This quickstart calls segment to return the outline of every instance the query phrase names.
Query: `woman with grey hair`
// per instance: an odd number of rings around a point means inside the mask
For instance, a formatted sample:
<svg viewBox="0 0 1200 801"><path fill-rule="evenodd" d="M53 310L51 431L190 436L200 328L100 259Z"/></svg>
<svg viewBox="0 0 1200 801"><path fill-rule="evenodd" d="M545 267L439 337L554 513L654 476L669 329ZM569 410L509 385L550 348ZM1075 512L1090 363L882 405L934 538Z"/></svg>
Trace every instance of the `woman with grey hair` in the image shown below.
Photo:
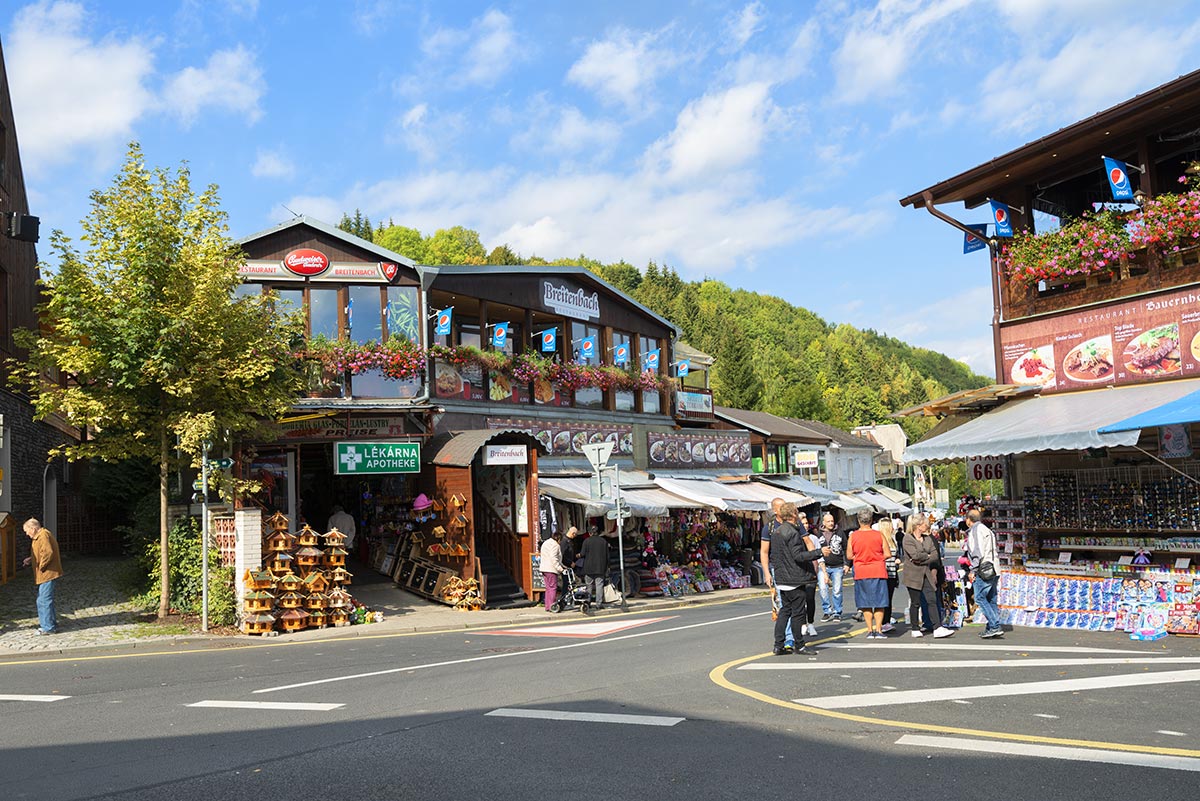
<svg viewBox="0 0 1200 801"><path fill-rule="evenodd" d="M940 553L937 543L931 535L929 520L924 514L913 514L909 519L903 542L903 568L901 580L908 591L910 600L908 621L912 637L921 637L925 633L932 633L935 638L949 637L955 632L943 626L936 599L937 585L937 569L940 562ZM922 597L926 612L925 628L924 633L918 626Z"/></svg>

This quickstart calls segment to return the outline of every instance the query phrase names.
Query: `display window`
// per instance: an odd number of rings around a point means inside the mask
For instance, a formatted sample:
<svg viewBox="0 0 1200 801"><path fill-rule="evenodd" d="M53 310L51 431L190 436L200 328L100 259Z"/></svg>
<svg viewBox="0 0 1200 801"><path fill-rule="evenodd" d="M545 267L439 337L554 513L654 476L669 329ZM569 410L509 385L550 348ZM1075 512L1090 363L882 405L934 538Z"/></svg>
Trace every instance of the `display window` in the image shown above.
<svg viewBox="0 0 1200 801"><path fill-rule="evenodd" d="M331 340L337 340L340 335L340 305L339 290L335 288L309 288L309 309L310 337L316 337L323 336Z"/></svg>

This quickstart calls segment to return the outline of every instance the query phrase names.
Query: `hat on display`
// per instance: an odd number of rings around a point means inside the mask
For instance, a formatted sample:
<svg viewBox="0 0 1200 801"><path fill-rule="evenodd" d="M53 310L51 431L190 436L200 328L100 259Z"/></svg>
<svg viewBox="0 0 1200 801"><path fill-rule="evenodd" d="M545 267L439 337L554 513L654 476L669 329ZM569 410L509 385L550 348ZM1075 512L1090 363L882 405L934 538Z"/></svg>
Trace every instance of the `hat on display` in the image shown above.
<svg viewBox="0 0 1200 801"><path fill-rule="evenodd" d="M414 511L425 511L433 506L432 502L423 492L414 499L413 506Z"/></svg>

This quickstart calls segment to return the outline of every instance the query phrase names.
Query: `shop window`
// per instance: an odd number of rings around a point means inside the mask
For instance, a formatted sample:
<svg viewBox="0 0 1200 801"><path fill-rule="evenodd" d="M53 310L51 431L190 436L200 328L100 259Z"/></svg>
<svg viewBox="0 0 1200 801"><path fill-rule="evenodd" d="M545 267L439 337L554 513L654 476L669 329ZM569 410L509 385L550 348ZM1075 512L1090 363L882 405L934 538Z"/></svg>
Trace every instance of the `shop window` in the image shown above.
<svg viewBox="0 0 1200 801"><path fill-rule="evenodd" d="M351 378L350 394L354 397L361 398L383 398L410 399L416 397L421 391L422 387L421 378L412 378L400 380L386 379L380 370L374 370L367 372L355 374Z"/></svg>
<svg viewBox="0 0 1200 801"><path fill-rule="evenodd" d="M339 316L340 312L339 291L335 289L322 289L309 289L309 299L310 333L311 337L323 336L331 340L336 340L340 337Z"/></svg>
<svg viewBox="0 0 1200 801"><path fill-rule="evenodd" d="M404 338L413 343L419 343L420 308L418 287L408 286L389 286L387 290L385 315L387 334L389 338L395 336Z"/></svg>
<svg viewBox="0 0 1200 801"><path fill-rule="evenodd" d="M504 346L498 350L511 356L516 352L522 349L522 326L514 322L510 322L507 335ZM489 342L491 338L492 329L489 329Z"/></svg>
<svg viewBox="0 0 1200 801"><path fill-rule="evenodd" d="M349 334L351 340L358 343L379 342L383 339L381 297L379 286L349 286L348 291L348 300L347 311Z"/></svg>
<svg viewBox="0 0 1200 801"><path fill-rule="evenodd" d="M234 300L246 297L256 297L261 295L263 290L263 285L256 283L241 283L233 290L233 296Z"/></svg>
<svg viewBox="0 0 1200 801"><path fill-rule="evenodd" d="M601 352L602 344L599 337L600 332L598 327L579 322L570 323L571 341L570 345L573 356L573 361L580 364L595 365L602 364ZM590 352L584 350L585 340L590 340L592 345Z"/></svg>
<svg viewBox="0 0 1200 801"><path fill-rule="evenodd" d="M639 371L645 372L645 360L648 354L659 348L658 339L641 335L638 339L639 348L637 354ZM656 414L661 412L661 395L656 391L642 390L642 409L644 413ZM657 372L661 373L665 362L665 354L659 351L659 368Z"/></svg>
<svg viewBox="0 0 1200 801"><path fill-rule="evenodd" d="M283 314L287 314L292 313L303 308L304 304L304 293L302 289L289 289L274 287L268 287L268 291L274 296L275 302L275 307L278 313Z"/></svg>

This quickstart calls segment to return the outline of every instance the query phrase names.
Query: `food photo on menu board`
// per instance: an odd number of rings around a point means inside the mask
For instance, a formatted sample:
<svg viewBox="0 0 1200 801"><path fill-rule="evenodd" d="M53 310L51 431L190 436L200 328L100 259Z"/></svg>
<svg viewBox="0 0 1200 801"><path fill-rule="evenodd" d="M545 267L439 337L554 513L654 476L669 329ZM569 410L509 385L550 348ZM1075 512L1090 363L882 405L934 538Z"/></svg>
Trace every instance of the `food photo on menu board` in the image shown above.
<svg viewBox="0 0 1200 801"><path fill-rule="evenodd" d="M1009 372L1013 383L1022 386L1036 386L1046 388L1054 388L1056 380L1056 374L1054 358L1054 347L1051 342L1046 344L1026 350L1014 360Z"/></svg>
<svg viewBox="0 0 1200 801"><path fill-rule="evenodd" d="M468 364L457 366L439 361L435 366L435 391L438 398L462 398L467 400L480 401L485 399L483 372L478 365Z"/></svg>
<svg viewBox="0 0 1200 801"><path fill-rule="evenodd" d="M1181 361L1179 323L1168 323L1142 332L1128 342L1123 351L1122 358L1125 371L1133 376L1146 377L1155 377L1181 373Z"/></svg>
<svg viewBox="0 0 1200 801"><path fill-rule="evenodd" d="M652 464L697 467L746 464L750 462L751 450L749 442L731 438L716 438L712 437L648 433L649 460Z"/></svg>
<svg viewBox="0 0 1200 801"><path fill-rule="evenodd" d="M1107 334L1084 341L1067 352L1063 360L1062 371L1065 378L1082 383L1098 383L1111 379L1115 371L1113 353L1113 343L1111 335Z"/></svg>
<svg viewBox="0 0 1200 801"><path fill-rule="evenodd" d="M583 445L605 442L613 443L615 452L622 454L632 454L632 426L588 424L520 419L489 419L489 428L497 428L523 430L535 437L550 454L558 456L584 455Z"/></svg>

